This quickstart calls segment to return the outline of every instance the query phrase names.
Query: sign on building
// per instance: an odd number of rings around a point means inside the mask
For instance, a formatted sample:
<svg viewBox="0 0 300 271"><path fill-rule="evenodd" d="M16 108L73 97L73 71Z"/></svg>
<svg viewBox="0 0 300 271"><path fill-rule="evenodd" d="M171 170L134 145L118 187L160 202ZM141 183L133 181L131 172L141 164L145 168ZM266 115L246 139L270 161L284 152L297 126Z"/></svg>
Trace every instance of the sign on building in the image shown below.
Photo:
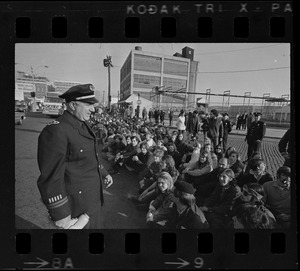
<svg viewBox="0 0 300 271"><path fill-rule="evenodd" d="M111 97L111 104L115 104L118 103L118 98L116 97Z"/></svg>

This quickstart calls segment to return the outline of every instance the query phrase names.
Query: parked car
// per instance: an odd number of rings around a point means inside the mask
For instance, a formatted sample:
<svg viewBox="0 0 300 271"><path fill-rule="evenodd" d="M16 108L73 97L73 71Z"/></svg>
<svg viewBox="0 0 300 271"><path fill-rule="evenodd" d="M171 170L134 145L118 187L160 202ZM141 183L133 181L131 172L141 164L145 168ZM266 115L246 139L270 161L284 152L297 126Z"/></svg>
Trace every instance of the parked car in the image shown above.
<svg viewBox="0 0 300 271"><path fill-rule="evenodd" d="M15 107L15 111L20 112L26 112L27 110L27 106L24 104L16 104Z"/></svg>
<svg viewBox="0 0 300 271"><path fill-rule="evenodd" d="M15 109L15 124L21 125L26 118L26 112L24 111L19 111Z"/></svg>

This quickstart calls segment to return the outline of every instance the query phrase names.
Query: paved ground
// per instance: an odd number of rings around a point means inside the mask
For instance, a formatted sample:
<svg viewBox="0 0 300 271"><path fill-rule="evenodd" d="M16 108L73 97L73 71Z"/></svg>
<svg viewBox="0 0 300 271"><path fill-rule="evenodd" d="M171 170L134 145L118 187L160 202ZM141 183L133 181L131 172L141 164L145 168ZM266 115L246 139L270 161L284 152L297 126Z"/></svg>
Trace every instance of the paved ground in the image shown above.
<svg viewBox="0 0 300 271"><path fill-rule="evenodd" d="M39 175L36 158L37 148L37 139L40 132L45 125L52 120L40 117L27 117L22 126L15 126L15 146L16 150L15 167L15 176L16 180L15 189L15 202L16 228L23 229L41 228L44 229L53 229L54 227L48 217L46 208L41 201L39 192L37 188L36 182ZM138 190L138 185L135 174L122 168L120 175L113 175L114 184L109 188L104 191L105 197L105 208L103 208L105 228L111 229L115 228L122 229L137 229L144 228L145 224L145 212L136 209L132 202L126 199L128 194L137 194ZM283 159L280 154L277 147L280 138L274 138L266 137L262 143L262 153L267 166L267 170L274 176L278 167L283 164ZM246 160L247 145L244 140L244 135L233 133L228 138L228 145L234 146L240 154L242 160ZM109 169L109 163L103 159L103 164Z"/></svg>

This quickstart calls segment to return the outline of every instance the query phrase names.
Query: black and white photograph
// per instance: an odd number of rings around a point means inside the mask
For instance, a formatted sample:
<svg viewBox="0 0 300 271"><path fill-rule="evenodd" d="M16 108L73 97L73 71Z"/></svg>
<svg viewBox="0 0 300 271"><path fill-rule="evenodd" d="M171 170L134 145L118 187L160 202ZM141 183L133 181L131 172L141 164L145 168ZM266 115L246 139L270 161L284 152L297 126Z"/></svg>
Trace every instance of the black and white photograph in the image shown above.
<svg viewBox="0 0 300 271"><path fill-rule="evenodd" d="M291 44L282 42L266 43L172 43L15 43L15 228L27 230L42 229L123 229L214 230L265 229L290 230L293 218L291 207L291 191L295 185L291 179L290 145L291 109Z"/></svg>

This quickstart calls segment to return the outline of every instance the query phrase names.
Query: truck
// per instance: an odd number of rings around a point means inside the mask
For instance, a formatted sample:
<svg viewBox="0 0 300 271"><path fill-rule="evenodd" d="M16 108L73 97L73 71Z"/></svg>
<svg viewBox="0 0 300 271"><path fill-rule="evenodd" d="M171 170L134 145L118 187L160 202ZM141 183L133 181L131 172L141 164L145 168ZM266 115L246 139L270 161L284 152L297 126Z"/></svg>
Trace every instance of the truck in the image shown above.
<svg viewBox="0 0 300 271"><path fill-rule="evenodd" d="M64 99L57 97L62 94L58 92L47 92L43 105L43 109L42 114L52 117L57 117L61 115L63 111L62 109L62 105L64 101Z"/></svg>

